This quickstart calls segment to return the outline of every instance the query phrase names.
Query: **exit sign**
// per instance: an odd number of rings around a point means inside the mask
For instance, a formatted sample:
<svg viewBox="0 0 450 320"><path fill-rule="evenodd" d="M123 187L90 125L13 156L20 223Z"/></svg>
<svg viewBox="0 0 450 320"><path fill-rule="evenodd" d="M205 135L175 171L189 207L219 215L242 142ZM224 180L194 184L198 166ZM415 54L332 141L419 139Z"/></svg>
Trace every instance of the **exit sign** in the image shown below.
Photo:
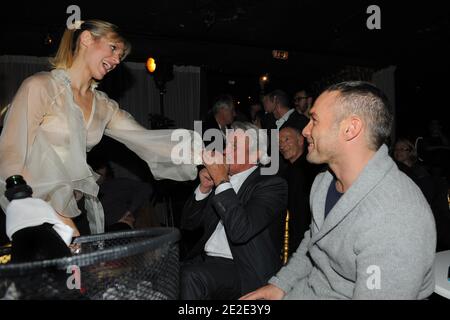
<svg viewBox="0 0 450 320"><path fill-rule="evenodd" d="M283 60L287 60L288 58L288 51L278 50L273 50L272 52L273 58Z"/></svg>

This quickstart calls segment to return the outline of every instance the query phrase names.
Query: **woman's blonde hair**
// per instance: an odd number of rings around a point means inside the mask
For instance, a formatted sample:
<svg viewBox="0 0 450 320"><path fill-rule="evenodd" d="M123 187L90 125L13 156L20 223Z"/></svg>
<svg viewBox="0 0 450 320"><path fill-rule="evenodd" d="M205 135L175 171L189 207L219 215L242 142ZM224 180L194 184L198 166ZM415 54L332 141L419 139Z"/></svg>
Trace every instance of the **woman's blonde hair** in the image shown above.
<svg viewBox="0 0 450 320"><path fill-rule="evenodd" d="M111 23L99 20L86 20L78 24L78 29L74 25L72 29L66 29L61 40L58 50L54 58L50 59L50 62L53 68L59 68L66 69L70 68L79 49L79 38L82 32L86 30L90 32L95 39L105 37L110 40L117 42L123 43L124 47L123 54L120 60L124 60L131 50L131 45L122 35L118 27Z"/></svg>

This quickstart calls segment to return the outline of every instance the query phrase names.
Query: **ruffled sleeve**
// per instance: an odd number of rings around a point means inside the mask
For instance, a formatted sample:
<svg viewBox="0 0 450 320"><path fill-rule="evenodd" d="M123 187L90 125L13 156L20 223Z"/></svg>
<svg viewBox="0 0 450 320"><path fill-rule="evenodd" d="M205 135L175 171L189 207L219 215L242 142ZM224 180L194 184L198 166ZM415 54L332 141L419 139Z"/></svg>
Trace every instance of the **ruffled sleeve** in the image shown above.
<svg viewBox="0 0 450 320"><path fill-rule="evenodd" d="M115 101L109 100L115 110L105 130L105 134L124 144L141 158L146 161L155 179L170 179L178 181L192 180L196 178L197 172L196 166L201 163L202 140L199 134L193 131L184 129L166 130L148 130L137 123L129 113L119 108Z"/></svg>
<svg viewBox="0 0 450 320"><path fill-rule="evenodd" d="M76 122L75 113L71 111L69 100L67 93L64 87L57 87L51 74L44 72L32 76L23 82L9 107L5 120L5 125L0 140L0 203L4 211L9 203L4 195L6 178L15 174L21 174L33 190L33 197L42 199L47 202L60 214L67 217L74 217L81 214L72 191L78 190L91 196L97 195L98 186L95 182L95 178L89 171L85 162L85 150L79 151L82 147L77 147L81 138L75 134L71 134L61 149L63 154L68 154L66 162L57 152L56 148L52 143L53 139L64 136L62 128L67 125L60 122L55 131L47 132L43 129L44 124L50 117L55 117L58 112L63 114L68 119L68 123ZM60 105L56 105L56 95L61 97ZM77 133L82 130L70 130ZM72 150L78 150L77 154Z"/></svg>
<svg viewBox="0 0 450 320"><path fill-rule="evenodd" d="M3 181L10 175L21 174L28 182L31 178L25 167L26 157L30 150L37 133L38 128L44 117L49 107L49 98L43 77L38 75L29 78L24 81L15 96L6 114L4 127L0 139L0 176Z"/></svg>

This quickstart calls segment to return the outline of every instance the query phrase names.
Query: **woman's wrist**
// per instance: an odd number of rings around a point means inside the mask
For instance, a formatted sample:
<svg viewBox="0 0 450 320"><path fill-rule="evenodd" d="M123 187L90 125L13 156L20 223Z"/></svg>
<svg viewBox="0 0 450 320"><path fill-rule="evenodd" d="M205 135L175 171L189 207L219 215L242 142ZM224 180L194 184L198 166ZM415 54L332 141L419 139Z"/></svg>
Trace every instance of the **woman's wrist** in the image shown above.
<svg viewBox="0 0 450 320"><path fill-rule="evenodd" d="M78 229L72 219L68 217L63 216L63 215L58 212L57 211L58 217L58 218L65 224L72 228L74 231L73 237L77 237L80 236L80 233Z"/></svg>

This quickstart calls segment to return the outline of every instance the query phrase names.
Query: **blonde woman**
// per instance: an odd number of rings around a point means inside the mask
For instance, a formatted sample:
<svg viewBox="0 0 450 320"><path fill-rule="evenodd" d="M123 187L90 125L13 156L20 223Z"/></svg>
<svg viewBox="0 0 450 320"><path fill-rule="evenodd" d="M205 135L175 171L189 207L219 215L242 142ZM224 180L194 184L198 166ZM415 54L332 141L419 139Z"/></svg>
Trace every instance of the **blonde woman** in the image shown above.
<svg viewBox="0 0 450 320"><path fill-rule="evenodd" d="M10 175L21 174L33 188L33 196L41 198L50 203L63 221L73 228L75 236L80 234L71 219L81 214L76 201L83 201L87 212L91 233L100 233L104 231L104 217L103 210L96 196L98 192L97 176L86 162L86 152L96 145L105 134L123 143L147 162L156 179L191 180L196 177L197 170L194 164L175 165L173 161L172 149L179 141L171 141L172 130L147 130L136 122L130 114L119 108L118 104L104 93L96 89L97 83L120 64L130 51L130 45L114 24L98 20L91 20L83 22L79 22L65 31L56 55L51 62L54 68L51 72L43 72L35 74L24 81L10 104L0 139L0 194L4 193L4 182ZM9 203L3 196L1 202L3 209Z"/></svg>

